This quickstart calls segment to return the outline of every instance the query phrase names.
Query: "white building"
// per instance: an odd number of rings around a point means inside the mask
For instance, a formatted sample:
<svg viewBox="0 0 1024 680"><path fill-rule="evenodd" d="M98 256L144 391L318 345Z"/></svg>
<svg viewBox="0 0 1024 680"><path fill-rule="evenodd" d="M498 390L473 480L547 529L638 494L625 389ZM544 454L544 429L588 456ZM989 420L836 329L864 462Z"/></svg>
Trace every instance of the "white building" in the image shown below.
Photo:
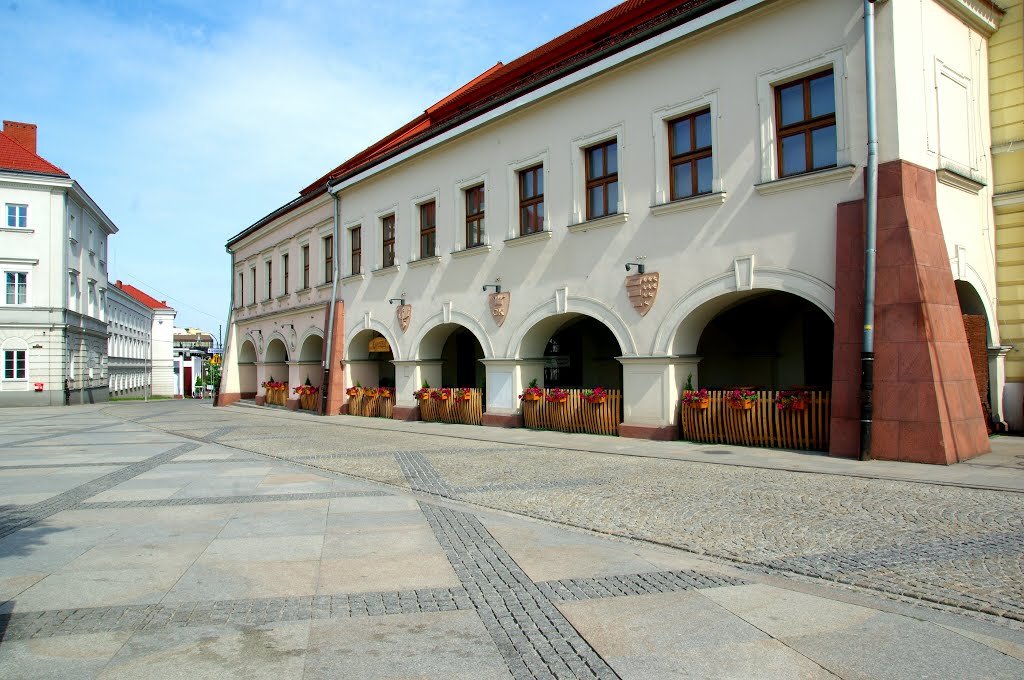
<svg viewBox="0 0 1024 680"><path fill-rule="evenodd" d="M176 397L187 398L193 397L195 393L195 385L198 378L204 374L204 366L212 357L211 352L215 344L213 335L198 328L175 328L173 334L174 376L175 382L174 393ZM212 394L212 387L208 389L204 387L202 394Z"/></svg>
<svg viewBox="0 0 1024 680"><path fill-rule="evenodd" d="M173 325L176 312L163 301L157 300L135 287L118 281L108 286L108 366L110 395L116 397L171 396L175 395L172 345Z"/></svg>
<svg viewBox="0 0 1024 680"><path fill-rule="evenodd" d="M418 417L413 392L419 385L486 387L485 425L521 425L517 395L534 378L542 385L623 389L622 436L678 437L679 398L688 375L696 385L818 385L832 388L832 454L857 454L863 212L867 151L864 23L862 0L747 0L695 2L627 2L509 64L499 64L302 191L299 197L231 238L233 308L227 337L222 402L259 395L269 375L293 385L322 379L321 356L331 370L326 409L338 414L345 384L396 384L395 417ZM987 438L956 296L963 287L980 299L996 346L986 41L1001 17L999 10L966 0L916 0L876 3L880 185L874 455L905 460L952 462L987 450ZM623 280L626 263L645 265L646 281ZM502 308L490 307L488 284L509 294ZM390 352L370 352L369 341L382 338ZM337 312L330 338L327 333L332 301Z"/></svg>
<svg viewBox="0 0 1024 680"><path fill-rule="evenodd" d="M107 400L106 258L108 237L118 229L74 179L36 153L36 125L6 121L0 137L0 202L5 207L0 230L0 268L4 282L4 294L0 301L0 349L4 365L0 376L0 405L53 405Z"/></svg>

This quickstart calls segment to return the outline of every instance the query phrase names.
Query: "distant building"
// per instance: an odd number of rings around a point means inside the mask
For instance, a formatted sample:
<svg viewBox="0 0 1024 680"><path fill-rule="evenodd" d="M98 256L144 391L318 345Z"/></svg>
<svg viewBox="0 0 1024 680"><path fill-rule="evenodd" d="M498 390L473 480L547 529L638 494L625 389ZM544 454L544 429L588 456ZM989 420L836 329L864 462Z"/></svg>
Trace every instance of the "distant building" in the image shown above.
<svg viewBox="0 0 1024 680"><path fill-rule="evenodd" d="M135 287L118 281L108 287L108 369L110 394L117 397L140 396L173 396L175 387L173 364L173 323L176 312L163 301L157 300Z"/></svg>
<svg viewBox="0 0 1024 680"><path fill-rule="evenodd" d="M215 341L213 335L197 328L175 328L173 338L174 370L175 385L174 394L181 397L191 397L196 378L202 374L203 362L210 358L210 350L214 348Z"/></svg>
<svg viewBox="0 0 1024 680"><path fill-rule="evenodd" d="M0 275L5 286L0 301L0 406L104 402L108 397L106 300L107 296L107 238L119 230L90 196L66 172L37 154L37 125L4 120L0 140L0 198L4 211L0 228Z"/></svg>

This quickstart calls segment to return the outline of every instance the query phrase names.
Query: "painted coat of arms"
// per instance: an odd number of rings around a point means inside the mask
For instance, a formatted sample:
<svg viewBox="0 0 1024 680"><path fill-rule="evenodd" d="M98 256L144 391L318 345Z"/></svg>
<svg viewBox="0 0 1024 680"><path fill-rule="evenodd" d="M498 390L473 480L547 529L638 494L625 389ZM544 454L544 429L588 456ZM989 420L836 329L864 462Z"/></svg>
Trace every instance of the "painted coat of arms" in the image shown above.
<svg viewBox="0 0 1024 680"><path fill-rule="evenodd" d="M403 332L407 331L411 321L412 305L402 305L396 308L396 316L398 320L400 329Z"/></svg>
<svg viewBox="0 0 1024 680"><path fill-rule="evenodd" d="M488 297L489 306L493 320L500 327L504 322L507 316L509 308L511 295L510 292L502 292L500 293L491 293Z"/></svg>
<svg viewBox="0 0 1024 680"><path fill-rule="evenodd" d="M660 276L658 272L643 273L624 277L628 297L632 305L641 316L645 315L652 307L659 288Z"/></svg>

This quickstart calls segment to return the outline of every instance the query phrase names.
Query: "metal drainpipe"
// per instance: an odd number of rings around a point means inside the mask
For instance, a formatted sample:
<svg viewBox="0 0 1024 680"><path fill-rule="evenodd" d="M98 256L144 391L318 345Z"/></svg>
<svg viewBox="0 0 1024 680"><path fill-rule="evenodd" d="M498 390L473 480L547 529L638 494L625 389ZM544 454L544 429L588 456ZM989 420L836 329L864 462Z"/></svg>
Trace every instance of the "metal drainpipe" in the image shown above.
<svg viewBox="0 0 1024 680"><path fill-rule="evenodd" d="M864 19L868 152L866 172L866 222L863 336L861 358L861 394L860 461L870 460L870 453L872 432L874 339L873 327L874 321L877 211L878 156L875 63L874 0L864 0Z"/></svg>
<svg viewBox="0 0 1024 680"><path fill-rule="evenodd" d="M230 248L226 246L226 250L229 255L230 285L229 309L226 326L230 331L234 309L235 274L234 269L234 255ZM223 385L224 373L226 366L225 360L227 357L226 347L223 338L219 338L222 351L221 366L221 378L214 392L214 396L213 407L218 406L220 385ZM239 382L239 388L241 392L241 382ZM244 298L244 290L241 291Z"/></svg>
<svg viewBox="0 0 1024 680"><path fill-rule="evenodd" d="M327 404L330 386L330 372L333 361L332 355L335 311L337 298L339 251L340 187L333 191L328 183L327 189L334 199L334 213L332 247L334 251L333 255L332 286L331 300L328 317L327 342L323 364L323 374L322 395L320 407L321 415L326 415Z"/></svg>

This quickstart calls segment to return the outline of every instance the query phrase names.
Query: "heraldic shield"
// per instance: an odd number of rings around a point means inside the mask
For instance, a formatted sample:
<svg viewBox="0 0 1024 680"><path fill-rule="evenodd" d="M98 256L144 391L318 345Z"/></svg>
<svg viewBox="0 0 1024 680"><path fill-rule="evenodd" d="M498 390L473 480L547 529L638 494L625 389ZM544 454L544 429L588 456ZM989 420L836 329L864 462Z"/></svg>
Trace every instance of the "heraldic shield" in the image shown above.
<svg viewBox="0 0 1024 680"><path fill-rule="evenodd" d="M628 297L632 305L641 316L645 315L652 307L659 288L660 276L658 272L638 274L625 277L625 284Z"/></svg>
<svg viewBox="0 0 1024 680"><path fill-rule="evenodd" d="M488 297L489 306L492 317L496 324L500 327L504 322L507 316L509 308L511 295L510 292L503 292L499 293L491 293Z"/></svg>
<svg viewBox="0 0 1024 680"><path fill-rule="evenodd" d="M400 329L403 333L407 331L411 321L412 305L402 305L396 308L396 316L398 320Z"/></svg>

